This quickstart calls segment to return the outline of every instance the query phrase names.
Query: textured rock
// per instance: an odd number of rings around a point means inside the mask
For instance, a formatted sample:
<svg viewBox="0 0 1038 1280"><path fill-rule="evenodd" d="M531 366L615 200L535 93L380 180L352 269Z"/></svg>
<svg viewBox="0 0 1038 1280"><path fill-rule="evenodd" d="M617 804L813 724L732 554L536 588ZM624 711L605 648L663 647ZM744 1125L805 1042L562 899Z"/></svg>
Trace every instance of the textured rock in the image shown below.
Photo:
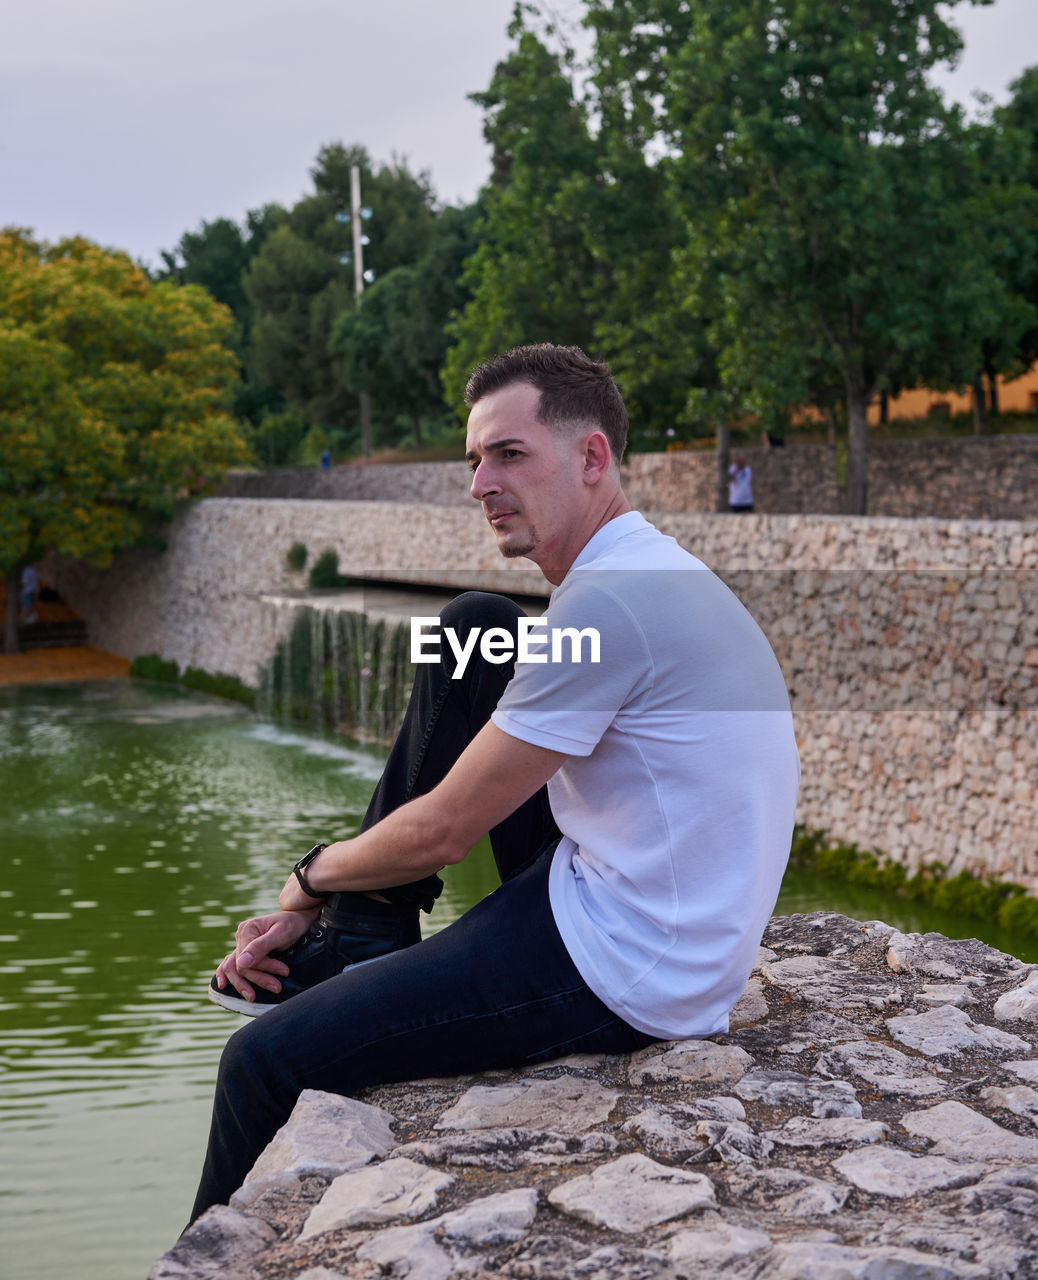
<svg viewBox="0 0 1038 1280"><path fill-rule="evenodd" d="M786 1168L775 1168L733 1171L728 1178L729 1193L735 1198L794 1217L827 1216L841 1210L850 1192L847 1188Z"/></svg>
<svg viewBox="0 0 1038 1280"><path fill-rule="evenodd" d="M481 1269L480 1256L466 1256L465 1249L494 1244L509 1244L521 1238L535 1216L538 1198L536 1191L521 1189L476 1200L465 1208L412 1227L389 1228L357 1249L357 1259L376 1263L385 1274L419 1280L445 1280L448 1276Z"/></svg>
<svg viewBox="0 0 1038 1280"><path fill-rule="evenodd" d="M503 1172L529 1165L549 1165L579 1163L601 1158L615 1152L618 1140L610 1134L596 1131L573 1135L514 1128L470 1131L407 1144L398 1148L398 1154L423 1160L457 1166L476 1166Z"/></svg>
<svg viewBox="0 0 1038 1280"><path fill-rule="evenodd" d="M910 1057L887 1045L875 1042L858 1041L838 1046L818 1058L815 1070L822 1076L843 1077L849 1074L863 1079L875 1089L886 1094L910 1097L927 1096L944 1092L947 1084L935 1074L936 1069L919 1059Z"/></svg>
<svg viewBox="0 0 1038 1280"><path fill-rule="evenodd" d="M901 1004L902 996L898 986L878 978L863 978L859 970L849 963L815 955L804 955L768 963L762 966L763 976L774 985L814 1006L838 1010L871 1009L882 1010L893 1004Z"/></svg>
<svg viewBox="0 0 1038 1280"><path fill-rule="evenodd" d="M529 1080L507 1085L475 1086L467 1091L458 1103L443 1114L435 1128L463 1130L499 1128L513 1125L570 1134L579 1133L605 1121L620 1095L619 1091L606 1088L596 1081L571 1076L552 1080Z"/></svg>
<svg viewBox="0 0 1038 1280"><path fill-rule="evenodd" d="M1026 982L1032 970L975 943L949 943L927 934L896 943L905 967L890 970L890 926L842 920L829 914L773 921L757 963L789 978L786 960L822 962L844 996L859 982L863 999L821 1009L793 983L764 989L772 1011L727 1037L659 1044L631 1057L584 1055L473 1079L417 1081L370 1090L362 1103L308 1094L228 1208L210 1211L155 1267L152 1280L449 1280L453 1277L512 1280L925 1280L1038 1280L1038 1055L1023 1023L998 1026L991 1006ZM972 995L968 1016L956 1002Z"/></svg>
<svg viewBox="0 0 1038 1280"><path fill-rule="evenodd" d="M1038 971L1031 973L1024 983L1001 996L994 1005L994 1014L996 1018L1003 1021L1007 1020L1038 1021Z"/></svg>
<svg viewBox="0 0 1038 1280"><path fill-rule="evenodd" d="M736 1093L744 1100L763 1100L772 1105L795 1105L810 1106L813 1117L842 1116L861 1118L861 1108L852 1087L844 1081L836 1081L790 1071L760 1070L746 1074L736 1086Z"/></svg>
<svg viewBox="0 0 1038 1280"><path fill-rule="evenodd" d="M888 1018L887 1025L892 1036L901 1043L930 1057L969 1051L997 1050L1002 1051L1028 1051L1032 1046L1026 1040L995 1028L976 1023L964 1012L950 1003L931 1010Z"/></svg>
<svg viewBox="0 0 1038 1280"><path fill-rule="evenodd" d="M923 1253L905 1249L851 1248L829 1243L809 1243L805 1245L782 1244L775 1248L754 1280L807 1280L990 1280L990 1273L984 1268L941 1261Z"/></svg>
<svg viewBox="0 0 1038 1280"><path fill-rule="evenodd" d="M833 1169L859 1189L884 1196L900 1198L925 1194L931 1191L959 1187L979 1180L985 1173L984 1164L957 1162L943 1157L916 1155L893 1148L866 1148L847 1153L833 1162Z"/></svg>
<svg viewBox="0 0 1038 1280"><path fill-rule="evenodd" d="M285 1174L334 1176L385 1155L395 1144L388 1113L357 1100L312 1090L304 1090L287 1122L257 1160L245 1181L245 1185L273 1178L283 1180Z"/></svg>
<svg viewBox="0 0 1038 1280"><path fill-rule="evenodd" d="M266 1223L225 1206L214 1206L187 1229L173 1248L159 1259L149 1273L149 1280L206 1280L210 1277L225 1277L229 1280L252 1280L255 1274L250 1261L270 1246L277 1233Z"/></svg>
<svg viewBox="0 0 1038 1280"><path fill-rule="evenodd" d="M943 979L958 980L968 976L998 976L1019 970L1022 966L1019 960L1000 952L976 939L953 940L936 933L919 934L894 932L888 942L887 963L894 972L909 972Z"/></svg>
<svg viewBox="0 0 1038 1280"><path fill-rule="evenodd" d="M562 1211L597 1226L602 1226L626 1233L640 1232L658 1224L714 1207L716 1202L712 1183L704 1175L664 1166L639 1154L632 1154L602 1166L593 1172L562 1184L548 1196L550 1203Z"/></svg>
<svg viewBox="0 0 1038 1280"><path fill-rule="evenodd" d="M771 1237L763 1232L722 1223L695 1229L683 1229L671 1236L666 1245L666 1255L677 1276L698 1280L702 1277L713 1274L727 1262L759 1253L771 1246Z"/></svg>
<svg viewBox="0 0 1038 1280"><path fill-rule="evenodd" d="M658 1046L653 1046L632 1055L629 1070L629 1078L634 1085L651 1081L680 1081L710 1084L731 1082L740 1078L754 1065L754 1060L747 1052L733 1045L719 1044L705 1040L688 1040L661 1050Z"/></svg>
<svg viewBox="0 0 1038 1280"><path fill-rule="evenodd" d="M933 1152L956 1157L985 1159L996 1158L1013 1158L1021 1160L1038 1160L1038 1138L1022 1137L1001 1126L991 1119L956 1101L949 1101L928 1109L907 1114L902 1123L907 1132L934 1140Z"/></svg>
<svg viewBox="0 0 1038 1280"><path fill-rule="evenodd" d="M398 1220L421 1217L437 1205L437 1194L452 1185L454 1179L406 1158L396 1158L340 1175L333 1181L320 1202L312 1210L300 1235L304 1239L331 1230L377 1225Z"/></svg>
<svg viewBox="0 0 1038 1280"><path fill-rule="evenodd" d="M810 1149L832 1146L882 1142L889 1132L889 1127L881 1122L847 1117L816 1118L797 1116L787 1121L781 1128L767 1131L764 1136L775 1145L786 1147Z"/></svg>

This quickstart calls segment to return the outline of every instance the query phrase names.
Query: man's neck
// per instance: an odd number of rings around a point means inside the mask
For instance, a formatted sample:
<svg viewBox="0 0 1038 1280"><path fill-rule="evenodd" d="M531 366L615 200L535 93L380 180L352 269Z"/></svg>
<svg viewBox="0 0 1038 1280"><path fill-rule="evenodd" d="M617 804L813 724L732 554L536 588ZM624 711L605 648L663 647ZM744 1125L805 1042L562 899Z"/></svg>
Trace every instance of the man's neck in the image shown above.
<svg viewBox="0 0 1038 1280"><path fill-rule="evenodd" d="M580 554L595 535L611 521L633 510L632 506L621 489L617 489L612 499L603 510L597 513L579 544L568 551L565 559L547 564L537 562L543 576L555 587L561 583Z"/></svg>

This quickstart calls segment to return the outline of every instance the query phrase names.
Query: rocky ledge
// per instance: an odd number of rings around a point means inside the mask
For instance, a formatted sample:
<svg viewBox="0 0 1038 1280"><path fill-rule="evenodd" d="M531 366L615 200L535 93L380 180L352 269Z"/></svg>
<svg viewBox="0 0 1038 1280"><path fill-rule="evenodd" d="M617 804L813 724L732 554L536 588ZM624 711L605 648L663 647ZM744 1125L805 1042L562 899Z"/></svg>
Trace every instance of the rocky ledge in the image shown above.
<svg viewBox="0 0 1038 1280"><path fill-rule="evenodd" d="M1038 1277L1038 969L976 941L898 932L888 925L819 912L773 919L728 1036L659 1044L630 1056L580 1056L521 1070L379 1088L359 1100L308 1091L228 1206L211 1209L152 1269L150 1280L314 1280L501 1276L522 1280L675 1280L717 1276L753 1280L941 1280Z"/></svg>

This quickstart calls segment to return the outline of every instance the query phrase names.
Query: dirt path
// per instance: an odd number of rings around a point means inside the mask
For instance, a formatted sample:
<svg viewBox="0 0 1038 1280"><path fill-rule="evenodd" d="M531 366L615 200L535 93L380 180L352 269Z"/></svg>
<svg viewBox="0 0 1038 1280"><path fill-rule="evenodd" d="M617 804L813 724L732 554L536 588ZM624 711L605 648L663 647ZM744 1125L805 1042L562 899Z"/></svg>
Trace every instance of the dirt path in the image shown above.
<svg viewBox="0 0 1038 1280"><path fill-rule="evenodd" d="M71 646L46 649L36 649L13 655L0 654L0 685L89 680L128 676L130 664L128 660L90 646Z"/></svg>

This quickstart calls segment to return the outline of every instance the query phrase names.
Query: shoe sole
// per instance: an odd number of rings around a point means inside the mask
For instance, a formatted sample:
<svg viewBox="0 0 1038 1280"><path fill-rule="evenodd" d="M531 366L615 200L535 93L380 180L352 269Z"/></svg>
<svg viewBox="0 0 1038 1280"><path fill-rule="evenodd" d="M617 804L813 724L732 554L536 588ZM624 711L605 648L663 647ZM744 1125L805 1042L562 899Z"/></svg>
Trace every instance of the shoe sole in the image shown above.
<svg viewBox="0 0 1038 1280"><path fill-rule="evenodd" d="M257 1017L277 1007L273 1004L263 1004L256 1002L249 1002L237 994L233 995L226 991L215 990L210 986L207 990L208 998L215 1004L229 1011L248 1017Z"/></svg>

